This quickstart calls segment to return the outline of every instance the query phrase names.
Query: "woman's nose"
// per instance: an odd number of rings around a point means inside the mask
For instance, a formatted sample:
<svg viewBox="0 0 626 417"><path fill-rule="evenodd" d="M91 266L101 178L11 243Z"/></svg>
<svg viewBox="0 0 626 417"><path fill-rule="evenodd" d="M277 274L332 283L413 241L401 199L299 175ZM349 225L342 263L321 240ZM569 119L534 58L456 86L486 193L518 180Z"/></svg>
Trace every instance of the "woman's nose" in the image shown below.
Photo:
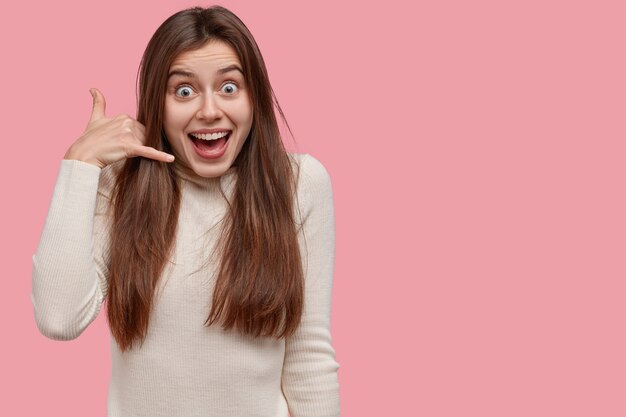
<svg viewBox="0 0 626 417"><path fill-rule="evenodd" d="M222 113L217 102L212 94L204 94L200 102L200 108L199 108L196 116L198 119L207 120L215 119L221 117Z"/></svg>

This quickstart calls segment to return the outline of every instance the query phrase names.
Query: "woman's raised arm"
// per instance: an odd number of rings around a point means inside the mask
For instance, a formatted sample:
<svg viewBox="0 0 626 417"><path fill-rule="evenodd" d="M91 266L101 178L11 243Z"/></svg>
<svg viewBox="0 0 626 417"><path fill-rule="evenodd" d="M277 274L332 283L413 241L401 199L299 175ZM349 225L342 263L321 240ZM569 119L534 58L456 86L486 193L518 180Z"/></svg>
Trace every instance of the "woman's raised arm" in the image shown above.
<svg viewBox="0 0 626 417"><path fill-rule="evenodd" d="M37 250L33 257L32 284L31 298L33 305L36 324L42 334L54 340L70 340L78 337L96 317L106 296L108 269L108 215L107 210L109 199L106 172L95 166L78 160L63 160L60 169L51 202ZM99 188L101 175L104 183Z"/></svg>
<svg viewBox="0 0 626 417"><path fill-rule="evenodd" d="M126 158L139 156L172 163L173 156L145 145L145 127L125 114L108 119L105 114L105 98L97 89L92 89L93 105L91 117L83 134L69 148L61 165L51 203L37 250L33 257L32 290L31 296L37 325L42 334L55 340L67 340L77 338L97 316L107 292L108 262L109 207L114 180L112 174L117 163L122 163Z"/></svg>

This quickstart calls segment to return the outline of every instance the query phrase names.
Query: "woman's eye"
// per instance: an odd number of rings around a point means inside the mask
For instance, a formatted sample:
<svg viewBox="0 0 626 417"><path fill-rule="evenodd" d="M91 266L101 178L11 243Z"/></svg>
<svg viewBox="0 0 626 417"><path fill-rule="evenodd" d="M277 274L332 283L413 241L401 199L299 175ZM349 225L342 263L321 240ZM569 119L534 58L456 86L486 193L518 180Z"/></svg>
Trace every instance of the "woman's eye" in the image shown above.
<svg viewBox="0 0 626 417"><path fill-rule="evenodd" d="M222 92L223 91L228 94L233 94L237 92L238 90L238 88L236 84L231 82L227 82L222 88Z"/></svg>
<svg viewBox="0 0 626 417"><path fill-rule="evenodd" d="M185 98L185 97L189 97L193 94L193 90L191 87L187 86L182 86L178 88L177 88L175 93L177 96Z"/></svg>

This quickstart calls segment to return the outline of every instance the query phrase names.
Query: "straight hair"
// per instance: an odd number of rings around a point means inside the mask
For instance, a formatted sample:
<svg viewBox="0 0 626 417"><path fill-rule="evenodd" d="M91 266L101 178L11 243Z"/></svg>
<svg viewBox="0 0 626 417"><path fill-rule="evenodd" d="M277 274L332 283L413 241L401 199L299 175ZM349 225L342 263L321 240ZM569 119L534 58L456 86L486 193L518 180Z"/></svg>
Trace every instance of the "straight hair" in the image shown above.
<svg viewBox="0 0 626 417"><path fill-rule="evenodd" d="M294 208L298 173L294 172L290 158L283 145L274 109L278 110L283 121L288 125L270 84L264 61L254 38L242 21L230 11L220 6L206 8L197 7L181 11L168 18L157 30L149 42L141 60L138 76L138 105L137 120L146 127L146 145L167 152L172 151L163 130L164 108L168 72L175 59L182 53L198 49L210 41L223 41L233 48L241 61L253 108L254 116L250 132L234 163L237 171L237 179L219 237L217 248L220 259L210 311L204 325L220 324L225 330L233 330L255 337L285 337L294 333L301 320L304 300L304 281ZM181 184L173 165L146 158L138 157L125 160L116 180L112 197L111 258L108 298L108 325L122 352L131 349L135 342L145 340L158 281L173 251L180 208Z"/></svg>

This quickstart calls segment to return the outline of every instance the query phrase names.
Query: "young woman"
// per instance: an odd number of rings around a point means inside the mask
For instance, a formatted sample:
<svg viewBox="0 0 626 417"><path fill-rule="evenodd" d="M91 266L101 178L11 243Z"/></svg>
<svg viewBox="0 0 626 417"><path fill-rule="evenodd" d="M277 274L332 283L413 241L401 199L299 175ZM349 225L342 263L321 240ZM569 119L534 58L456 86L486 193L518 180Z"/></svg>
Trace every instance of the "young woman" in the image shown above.
<svg viewBox="0 0 626 417"><path fill-rule="evenodd" d="M85 132L68 150L62 162L45 226L33 262L32 298L37 326L45 336L61 341L77 338L98 314L105 299L111 336L112 368L108 402L108 416L272 416L339 416L338 369L330 333L330 312L334 257L334 220L331 182L323 165L309 154L287 154L281 141L274 109L281 111L271 89L263 58L250 32L236 16L222 7L186 9L168 18L151 37L140 66L137 120L126 116L106 117L103 93L92 89L93 111Z"/></svg>

